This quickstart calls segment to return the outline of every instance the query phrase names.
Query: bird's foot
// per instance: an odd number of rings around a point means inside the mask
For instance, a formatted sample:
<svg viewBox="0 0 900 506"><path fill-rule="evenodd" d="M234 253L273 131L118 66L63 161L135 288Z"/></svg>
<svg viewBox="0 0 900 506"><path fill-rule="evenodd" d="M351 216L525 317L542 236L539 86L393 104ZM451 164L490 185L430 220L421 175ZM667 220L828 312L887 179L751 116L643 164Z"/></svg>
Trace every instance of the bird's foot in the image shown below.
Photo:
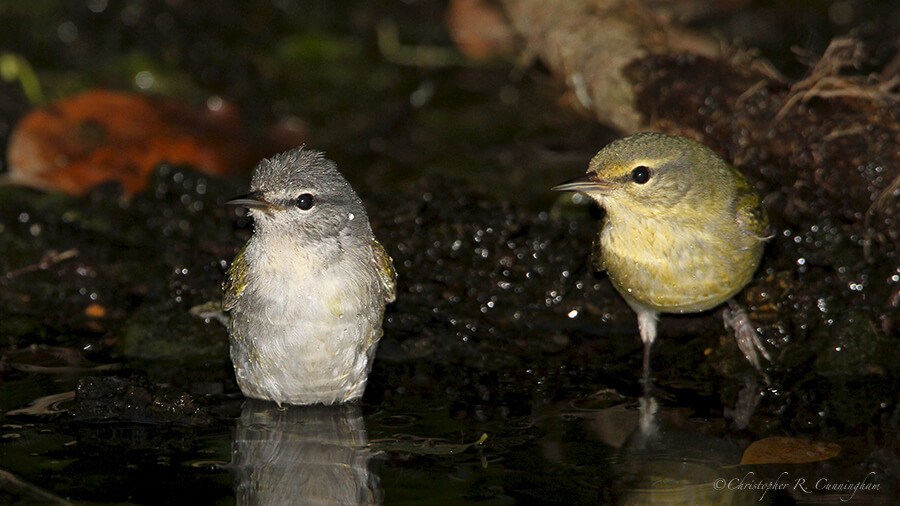
<svg viewBox="0 0 900 506"><path fill-rule="evenodd" d="M757 330L745 310L741 307L733 300L729 300L729 307L722 312L726 327L734 329L736 342L739 348L746 358L754 367L758 371L762 372L762 368L759 357L760 355L768 361L771 361L771 357L763 345L762 341Z"/></svg>
<svg viewBox="0 0 900 506"><path fill-rule="evenodd" d="M733 420L734 429L741 430L746 429L752 416L761 400L763 393L758 384L756 379L753 375L749 374L744 376L744 387L739 390L737 400L734 409L725 408L724 412L724 416Z"/></svg>

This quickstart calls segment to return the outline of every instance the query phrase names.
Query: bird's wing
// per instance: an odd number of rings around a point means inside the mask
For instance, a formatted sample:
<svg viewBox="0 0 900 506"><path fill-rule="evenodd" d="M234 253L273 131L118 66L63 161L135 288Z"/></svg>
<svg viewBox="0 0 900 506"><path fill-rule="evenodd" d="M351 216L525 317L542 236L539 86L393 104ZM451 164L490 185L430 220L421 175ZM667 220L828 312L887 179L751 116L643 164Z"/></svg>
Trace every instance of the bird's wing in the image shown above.
<svg viewBox="0 0 900 506"><path fill-rule="evenodd" d="M391 258L382 245L377 240L373 239L372 243L373 261L382 284L385 290L385 302L388 303L395 301L396 296L397 274Z"/></svg>
<svg viewBox="0 0 900 506"><path fill-rule="evenodd" d="M737 185L734 199L735 213L736 220L739 226L745 233L762 241L770 239L773 235L768 219L766 211L761 202L758 195L742 175L737 181Z"/></svg>
<svg viewBox="0 0 900 506"><path fill-rule="evenodd" d="M222 284L224 295L222 306L225 311L229 311L234 307L247 286L247 281L249 265L245 255L246 244L234 259L227 272L226 277Z"/></svg>

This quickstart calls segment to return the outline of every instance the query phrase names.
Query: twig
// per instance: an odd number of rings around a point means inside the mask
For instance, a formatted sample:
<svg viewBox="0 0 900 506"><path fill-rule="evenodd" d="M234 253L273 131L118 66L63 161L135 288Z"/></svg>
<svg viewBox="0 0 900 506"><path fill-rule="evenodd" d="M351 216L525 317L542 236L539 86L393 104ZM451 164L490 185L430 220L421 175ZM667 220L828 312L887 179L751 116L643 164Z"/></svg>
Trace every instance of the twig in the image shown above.
<svg viewBox="0 0 900 506"><path fill-rule="evenodd" d="M376 29L378 48L386 60L400 65L415 66L444 67L465 64L466 60L460 52L453 47L420 45L414 46L401 44L399 38L397 24L389 19L384 19L377 24Z"/></svg>
<svg viewBox="0 0 900 506"><path fill-rule="evenodd" d="M772 124L778 123L798 102L806 103L815 98L826 99L840 97L848 97L877 102L900 102L900 95L893 90L900 82L896 76L881 81L874 75L874 82L866 82L862 76L843 76L839 73L847 67L858 68L863 55L862 44L853 38L840 38L832 41L820 60L811 69L808 76L792 86L788 98L772 120Z"/></svg>
<svg viewBox="0 0 900 506"><path fill-rule="evenodd" d="M44 255L38 263L29 265L10 271L5 274L5 279L11 279L20 275L40 270L45 270L55 264L74 257L78 256L79 251L73 248L62 252L58 252L51 250Z"/></svg>

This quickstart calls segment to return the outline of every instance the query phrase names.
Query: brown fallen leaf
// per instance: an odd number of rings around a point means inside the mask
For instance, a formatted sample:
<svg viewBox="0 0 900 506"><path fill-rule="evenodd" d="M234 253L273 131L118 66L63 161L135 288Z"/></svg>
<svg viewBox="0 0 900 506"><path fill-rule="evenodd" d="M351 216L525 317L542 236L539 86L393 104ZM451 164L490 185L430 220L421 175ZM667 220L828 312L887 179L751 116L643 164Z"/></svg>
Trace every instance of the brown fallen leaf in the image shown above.
<svg viewBox="0 0 900 506"><path fill-rule="evenodd" d="M105 317L107 312L106 308L102 305L97 303L92 303L85 308L85 315L92 318L101 318Z"/></svg>
<svg viewBox="0 0 900 506"><path fill-rule="evenodd" d="M783 463L794 464L814 462L826 460L839 454L841 447L834 443L810 441L786 437L769 437L752 443L746 448L740 463L736 465L723 467L730 468L742 465Z"/></svg>
<svg viewBox="0 0 900 506"><path fill-rule="evenodd" d="M109 90L92 90L32 111L21 120L11 134L7 154L10 170L5 178L8 182L46 189L55 189L74 194L83 194L96 184L110 180L119 181L127 193L132 194L144 188L148 173L162 161L188 165L213 174L230 174L251 168L260 157L251 149L243 128L235 117L193 107L177 100Z"/></svg>
<svg viewBox="0 0 900 506"><path fill-rule="evenodd" d="M499 4L493 3L486 0L451 0L445 14L445 22L452 40L462 53L472 60L483 61L500 56L512 54L516 48L516 41L513 29L507 20Z"/></svg>

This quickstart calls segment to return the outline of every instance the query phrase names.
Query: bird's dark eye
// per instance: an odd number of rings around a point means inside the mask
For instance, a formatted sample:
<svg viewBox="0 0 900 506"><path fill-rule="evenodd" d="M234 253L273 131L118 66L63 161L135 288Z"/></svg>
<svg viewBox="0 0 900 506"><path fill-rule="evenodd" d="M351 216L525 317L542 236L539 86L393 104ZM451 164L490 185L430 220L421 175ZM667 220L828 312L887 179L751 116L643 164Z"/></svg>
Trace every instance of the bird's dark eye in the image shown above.
<svg viewBox="0 0 900 506"><path fill-rule="evenodd" d="M308 193L305 193L296 198L296 206L302 210L308 210L312 208L314 204L314 200L313 195Z"/></svg>
<svg viewBox="0 0 900 506"><path fill-rule="evenodd" d="M649 167L644 166L639 166L632 169L631 176L634 182L638 184L644 184L648 182L651 176Z"/></svg>

